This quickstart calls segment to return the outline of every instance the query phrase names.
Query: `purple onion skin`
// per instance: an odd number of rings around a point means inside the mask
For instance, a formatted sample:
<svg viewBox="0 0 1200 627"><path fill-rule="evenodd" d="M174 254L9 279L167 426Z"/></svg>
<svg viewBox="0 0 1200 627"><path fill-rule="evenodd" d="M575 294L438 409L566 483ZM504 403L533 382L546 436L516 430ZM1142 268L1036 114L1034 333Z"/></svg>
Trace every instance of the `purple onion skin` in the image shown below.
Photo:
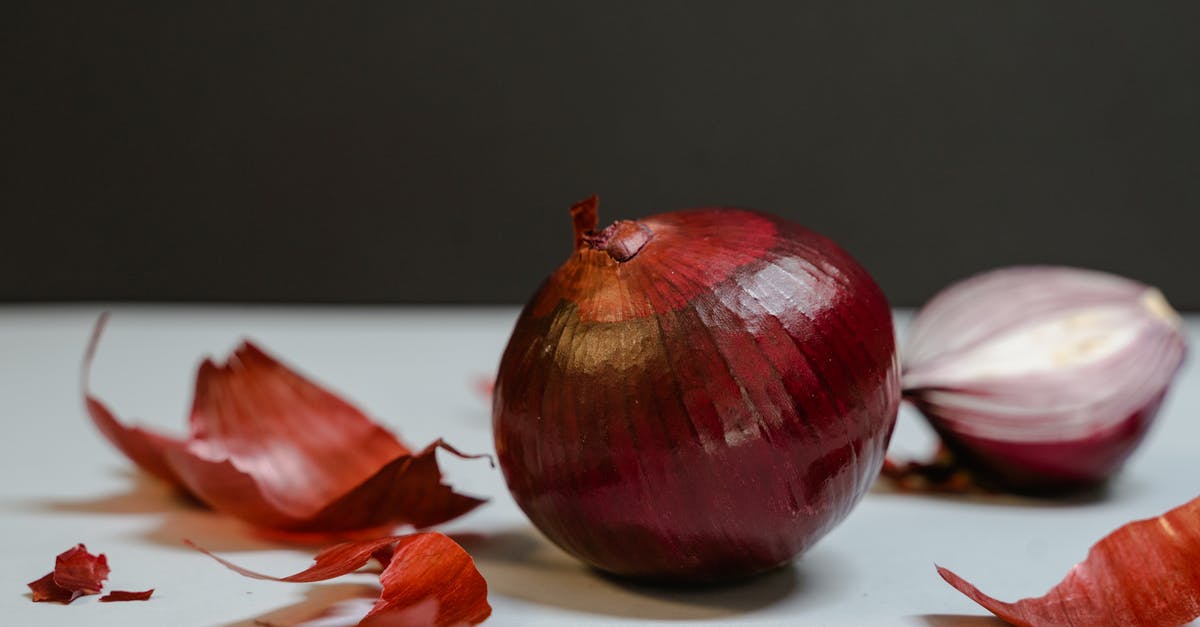
<svg viewBox="0 0 1200 627"><path fill-rule="evenodd" d="M595 199L576 205L576 250L546 281L521 313L500 365L494 396L493 426L498 458L512 496L538 529L564 550L596 568L626 577L675 582L702 582L739 579L786 564L840 522L865 493L880 469L900 400L899 370L890 310L884 296L867 272L831 241L797 225L766 215L734 209L707 209L661 214L636 222L622 221L596 234Z"/></svg>
<svg viewBox="0 0 1200 627"><path fill-rule="evenodd" d="M938 435L963 466L970 469L981 483L1002 490L1021 494L1051 496L1092 491L1101 488L1119 471L1147 434L1165 398L1165 390L1150 403L1113 427L1079 440L1036 442L1013 442L973 436L948 430L935 421L931 421ZM925 415L933 414L925 404L915 400L914 405Z"/></svg>

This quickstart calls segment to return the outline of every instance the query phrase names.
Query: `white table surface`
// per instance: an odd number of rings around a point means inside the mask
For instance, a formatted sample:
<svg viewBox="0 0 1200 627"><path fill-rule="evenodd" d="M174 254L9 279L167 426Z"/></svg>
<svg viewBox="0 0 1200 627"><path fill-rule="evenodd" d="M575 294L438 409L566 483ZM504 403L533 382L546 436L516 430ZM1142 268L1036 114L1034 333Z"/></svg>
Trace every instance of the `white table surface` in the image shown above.
<svg viewBox="0 0 1200 627"><path fill-rule="evenodd" d="M950 567L996 597L1008 599L1040 595L1059 580L1096 540L1126 521L1157 515L1200 494L1200 374L1193 359L1185 368L1147 440L1102 500L1083 503L1047 503L1005 498L937 498L872 491L842 525L788 569L737 586L689 591L644 588L599 577L550 545L532 529L506 493L501 475L484 462L441 458L449 481L466 493L492 497L490 503L440 529L463 536L489 586L493 615L487 625L979 625L1000 624L936 576L934 562ZM0 306L0 587L0 625L165 626L253 625L256 618L293 623L343 601L362 610L376 578L362 573L325 583L298 585L244 579L180 544L185 536L252 568L282 576L306 567L314 551L259 539L243 525L176 500L164 486L141 476L92 426L82 410L77 384L81 353L100 306ZM441 436L464 451L491 452L489 407L471 383L493 371L517 313L515 308L112 306L113 316L93 369L93 388L120 416L182 435L197 362L206 353L222 357L243 337L252 337L275 355L341 393L417 447ZM49 572L55 555L79 542L108 555L112 573L106 589L158 589L150 602L101 604L91 595L66 606L31 602L25 584ZM892 451L917 454L931 447L931 437L914 412L903 409ZM1192 346L1200 346L1200 317L1187 319ZM323 620L319 625L354 624L345 617Z"/></svg>

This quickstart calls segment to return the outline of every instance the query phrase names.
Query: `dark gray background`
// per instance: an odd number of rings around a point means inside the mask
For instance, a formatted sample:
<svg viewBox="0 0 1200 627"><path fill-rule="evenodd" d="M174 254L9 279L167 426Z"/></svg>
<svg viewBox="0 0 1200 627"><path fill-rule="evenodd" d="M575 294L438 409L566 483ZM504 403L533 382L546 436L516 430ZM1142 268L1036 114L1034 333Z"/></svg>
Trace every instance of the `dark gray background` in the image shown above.
<svg viewBox="0 0 1200 627"><path fill-rule="evenodd" d="M1033 261L1103 268L1159 285L1179 307L1200 310L1196 212L1200 199L1200 3L1120 2L540 2L426 2L56 2L5 3L2 13L2 152L0 300L323 301L484 303L522 301L570 251L569 203L598 191L604 221L687 207L730 203L789 216L836 239L866 264L897 305L917 305L948 281L988 267Z"/></svg>

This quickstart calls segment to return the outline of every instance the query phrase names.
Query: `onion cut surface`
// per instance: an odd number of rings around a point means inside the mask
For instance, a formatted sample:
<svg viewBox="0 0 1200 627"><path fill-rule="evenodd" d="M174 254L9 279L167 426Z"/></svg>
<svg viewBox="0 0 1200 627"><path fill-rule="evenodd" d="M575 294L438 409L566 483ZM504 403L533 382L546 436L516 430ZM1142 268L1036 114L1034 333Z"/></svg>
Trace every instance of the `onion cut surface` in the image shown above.
<svg viewBox="0 0 1200 627"><path fill-rule="evenodd" d="M419 529L455 518L482 504L484 500L456 493L442 482L436 454L438 449L469 458L440 439L415 453L354 406L299 375L247 340L222 365L205 358L198 370L188 438L178 439L142 428L125 426L88 388L88 374L107 315L98 322L84 358L82 384L86 408L95 425L107 439L146 472L186 490L213 509L261 527L298 532L345 532L407 523Z"/></svg>
<svg viewBox="0 0 1200 627"><path fill-rule="evenodd" d="M1095 487L1119 470L1147 433L1188 350L1179 317L1156 288L1103 272L1068 267L1032 266L996 269L948 286L914 316L902 362L904 394L925 416L958 460L984 481L1001 488L1027 492L1052 492Z"/></svg>
<svg viewBox="0 0 1200 627"><path fill-rule="evenodd" d="M1071 626L1120 625L1130 627L1163 627L1181 625L1200 617L1200 497L1157 517L1126 524L1101 540L1090 550L1085 560L1073 567L1064 580L1043 596L1007 603L990 597L948 569L937 566L939 574L952 586L997 616L1014 625L1031 626Z"/></svg>
<svg viewBox="0 0 1200 627"><path fill-rule="evenodd" d="M244 576L257 579L297 583L324 581L357 571L374 558L385 565L379 577L382 587L379 600L359 624L363 627L400 626L436 626L473 625L483 622L491 615L491 608L487 601L487 586L470 556L449 537L436 531L338 544L324 550L314 557L314 564L301 572L286 577L273 577L241 567L189 542L187 544L208 555L226 567Z"/></svg>

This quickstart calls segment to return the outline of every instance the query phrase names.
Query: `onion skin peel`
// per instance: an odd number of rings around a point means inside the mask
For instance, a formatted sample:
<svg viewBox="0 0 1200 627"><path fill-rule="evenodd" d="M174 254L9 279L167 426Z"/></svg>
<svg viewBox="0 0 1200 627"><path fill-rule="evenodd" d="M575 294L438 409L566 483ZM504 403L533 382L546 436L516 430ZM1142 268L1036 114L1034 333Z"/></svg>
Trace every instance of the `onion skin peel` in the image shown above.
<svg viewBox="0 0 1200 627"><path fill-rule="evenodd" d="M946 582L1003 620L1013 625L1046 627L1094 625L1119 625L1131 627L1171 627L1188 623L1200 617L1200 537L1200 498L1196 498L1159 516L1126 524L1101 539L1090 549L1085 559L1070 570L1061 582L1043 596L1006 603L988 595L949 569L938 566L937 571Z"/></svg>

